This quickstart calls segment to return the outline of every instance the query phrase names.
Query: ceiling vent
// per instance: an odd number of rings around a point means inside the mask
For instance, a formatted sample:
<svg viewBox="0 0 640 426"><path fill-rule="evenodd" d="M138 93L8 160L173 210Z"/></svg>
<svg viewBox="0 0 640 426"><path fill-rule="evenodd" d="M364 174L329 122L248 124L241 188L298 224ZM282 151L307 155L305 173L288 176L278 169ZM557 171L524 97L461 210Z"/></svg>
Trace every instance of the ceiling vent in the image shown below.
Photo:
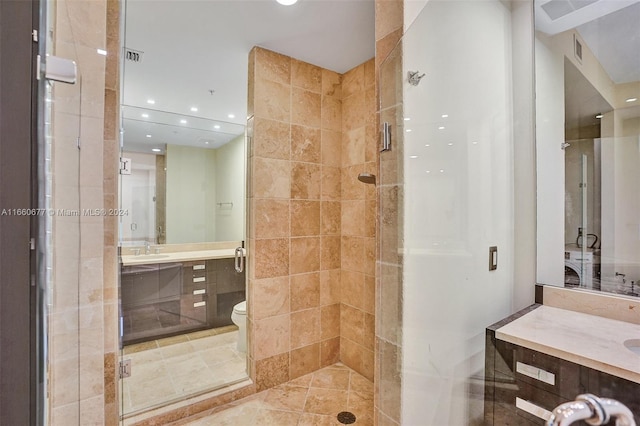
<svg viewBox="0 0 640 426"><path fill-rule="evenodd" d="M556 20L580 9L581 9L596 2L600 0L552 0L540 6L546 13L552 21Z"/></svg>
<svg viewBox="0 0 640 426"><path fill-rule="evenodd" d="M142 60L143 54L144 52L131 49L125 47L124 50L124 54L125 60L138 63L143 61Z"/></svg>

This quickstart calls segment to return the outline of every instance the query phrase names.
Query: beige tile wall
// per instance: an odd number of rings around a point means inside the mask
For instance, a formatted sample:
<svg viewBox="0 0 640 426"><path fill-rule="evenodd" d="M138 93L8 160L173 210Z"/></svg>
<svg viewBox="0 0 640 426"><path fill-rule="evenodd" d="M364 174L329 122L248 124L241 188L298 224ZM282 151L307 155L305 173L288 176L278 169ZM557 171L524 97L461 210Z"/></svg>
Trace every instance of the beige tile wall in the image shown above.
<svg viewBox="0 0 640 426"><path fill-rule="evenodd" d="M340 331L339 315L340 309L341 154L341 136L342 116L340 86L341 75L261 48L254 48L250 54L248 118L249 156L249 225L248 234L249 270L249 302L248 319L250 374L260 391L334 363L339 359Z"/></svg>
<svg viewBox="0 0 640 426"><path fill-rule="evenodd" d="M87 217L81 215L77 217L53 216L53 254L51 300L49 307L49 367L50 424L105 424L105 351L107 342L114 343L105 334L105 297L113 297L114 293L105 293L103 282L106 271L104 260L104 242L105 224L102 217ZM52 96L52 208L76 210L104 208L103 168L105 57L96 53L96 49L106 49L107 1L57 1L48 3L54 19L51 49L55 55L76 60L80 80L76 85L54 84ZM76 144L78 135L82 147L79 151Z"/></svg>
<svg viewBox="0 0 640 426"><path fill-rule="evenodd" d="M373 381L374 374L374 331L376 256L376 186L364 184L358 180L358 175L362 173L377 175L377 145L375 71L375 60L371 59L344 74L342 81L342 128L341 199L342 203L341 232L341 258L340 353L341 362Z"/></svg>
<svg viewBox="0 0 640 426"><path fill-rule="evenodd" d="M106 27L106 47L107 53L105 69L104 110L103 178L103 200L105 209L115 209L119 207L118 194L119 142L119 126L120 62L120 28L121 4L119 0L107 0ZM119 416L118 367L119 363L118 306L118 278L117 253L118 217L113 215L104 217L103 286L104 340L104 422L106 426L117 425Z"/></svg>
<svg viewBox="0 0 640 426"><path fill-rule="evenodd" d="M402 258L399 253L403 245L402 239L403 229L403 168L402 67L402 45L404 0L376 0L376 71L378 75L377 94L380 106L378 117L380 122L389 122L392 127L393 143L391 151L380 153L379 199L379 247L377 256L378 270L376 285L376 294L375 383L374 412L376 424L388 426L401 424L400 412L401 404L401 364L402 290Z"/></svg>

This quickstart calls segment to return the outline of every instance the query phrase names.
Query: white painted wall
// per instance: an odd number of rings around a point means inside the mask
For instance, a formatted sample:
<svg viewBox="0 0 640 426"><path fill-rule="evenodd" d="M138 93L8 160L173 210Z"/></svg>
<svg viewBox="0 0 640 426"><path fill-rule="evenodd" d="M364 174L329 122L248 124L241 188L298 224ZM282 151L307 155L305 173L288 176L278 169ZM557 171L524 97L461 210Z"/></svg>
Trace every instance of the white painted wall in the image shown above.
<svg viewBox="0 0 640 426"><path fill-rule="evenodd" d="M186 146L168 145L166 153L166 244L215 241L216 229L216 196L215 165L216 151L211 149L204 149Z"/></svg>
<svg viewBox="0 0 640 426"><path fill-rule="evenodd" d="M419 14L404 37L404 72L419 70L427 74L418 86L404 85L405 128L412 131L405 134L404 160L405 181L403 325L402 422L408 425L459 425L480 424L483 415L484 339L486 327L510 314L514 307L514 222L514 91L512 75L512 25L531 26L531 16L521 10L517 17L499 1L440 1L430 0ZM531 121L526 119L516 133L525 138L518 157L531 149ZM529 156L526 173L520 176L519 188L532 188L532 160ZM499 251L499 265L496 271L488 271L489 247L496 245ZM531 73L518 81L518 93L531 93ZM518 114L531 109L519 103ZM518 304L526 304L524 292L519 295ZM518 42L526 41L526 34L519 34ZM528 290L529 304L532 300L532 287ZM531 223L526 231L533 235Z"/></svg>
<svg viewBox="0 0 640 426"><path fill-rule="evenodd" d="M554 46L554 41L537 32L535 42L536 106L536 137L537 179L537 282L541 284L564 285L564 171L564 151L560 148L564 140L564 54Z"/></svg>
<svg viewBox="0 0 640 426"><path fill-rule="evenodd" d="M215 211L216 223L216 241L239 241L244 240L245 212L245 138L244 133L216 150L215 173L216 191L216 207ZM226 203L234 203L232 207ZM217 205L217 203L225 203L221 205Z"/></svg>

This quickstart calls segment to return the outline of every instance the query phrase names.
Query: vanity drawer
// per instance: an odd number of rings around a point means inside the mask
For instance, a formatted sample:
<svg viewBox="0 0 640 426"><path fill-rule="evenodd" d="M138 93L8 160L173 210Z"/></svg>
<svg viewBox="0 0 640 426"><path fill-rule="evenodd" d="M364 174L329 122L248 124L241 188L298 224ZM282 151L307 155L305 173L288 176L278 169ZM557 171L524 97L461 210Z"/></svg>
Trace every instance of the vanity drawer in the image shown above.
<svg viewBox="0 0 640 426"><path fill-rule="evenodd" d="M514 365L516 378L517 380L572 401L577 395L585 392L586 388L586 377L581 377L582 372L579 365L545 354L522 347L517 347L515 363Z"/></svg>
<svg viewBox="0 0 640 426"><path fill-rule="evenodd" d="M183 262L183 268L186 273L190 273L205 274L211 269L209 265L209 261L205 260L195 261Z"/></svg>
<svg viewBox="0 0 640 426"><path fill-rule="evenodd" d="M514 383L507 383L496 386L495 399L494 425L520 424L533 425L544 425L552 410L560 404L567 401L567 400L559 396L533 386L517 379Z"/></svg>
<svg viewBox="0 0 640 426"><path fill-rule="evenodd" d="M181 322L184 324L207 324L207 312L209 305L208 297L205 295L183 295L180 299L180 310Z"/></svg>

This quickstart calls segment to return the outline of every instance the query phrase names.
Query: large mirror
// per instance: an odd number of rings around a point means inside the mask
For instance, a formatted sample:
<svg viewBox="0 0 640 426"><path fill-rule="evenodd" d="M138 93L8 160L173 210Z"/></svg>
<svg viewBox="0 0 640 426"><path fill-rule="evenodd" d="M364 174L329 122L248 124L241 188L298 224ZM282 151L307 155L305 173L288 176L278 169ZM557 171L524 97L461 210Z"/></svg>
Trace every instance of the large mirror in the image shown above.
<svg viewBox="0 0 640 426"><path fill-rule="evenodd" d="M123 217L121 241L125 245L198 243L228 241L240 241L244 239L245 165L245 150L244 129L242 125L127 105L122 106L123 126L123 163L126 168L121 181L121 208L126 209L130 214ZM125 102L129 79L125 73Z"/></svg>
<svg viewBox="0 0 640 426"><path fill-rule="evenodd" d="M541 0L535 2L536 96L536 125L538 208L538 283L608 292L631 296L640 295L640 2L616 0Z"/></svg>

